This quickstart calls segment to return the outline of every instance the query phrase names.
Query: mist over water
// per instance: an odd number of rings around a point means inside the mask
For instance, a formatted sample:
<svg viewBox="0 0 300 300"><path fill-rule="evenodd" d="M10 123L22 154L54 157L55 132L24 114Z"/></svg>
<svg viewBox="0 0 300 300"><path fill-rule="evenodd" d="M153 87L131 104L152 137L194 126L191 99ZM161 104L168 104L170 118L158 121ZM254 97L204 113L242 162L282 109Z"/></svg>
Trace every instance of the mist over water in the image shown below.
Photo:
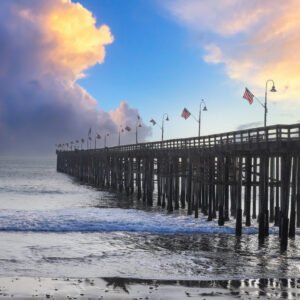
<svg viewBox="0 0 300 300"><path fill-rule="evenodd" d="M0 276L82 277L130 277L150 279L217 279L276 278L297 277L300 269L300 246L297 235L296 240L290 240L287 253L281 255L276 228L272 228L270 236L264 245L259 246L255 227L246 228L241 239L234 236L234 221L230 222L223 227L219 227L216 222L207 222L203 215L198 219L186 216L183 210L170 215L158 208L146 208L143 204L125 196L95 189L82 184L63 174L57 173L55 159L40 160L8 159L0 159Z"/></svg>

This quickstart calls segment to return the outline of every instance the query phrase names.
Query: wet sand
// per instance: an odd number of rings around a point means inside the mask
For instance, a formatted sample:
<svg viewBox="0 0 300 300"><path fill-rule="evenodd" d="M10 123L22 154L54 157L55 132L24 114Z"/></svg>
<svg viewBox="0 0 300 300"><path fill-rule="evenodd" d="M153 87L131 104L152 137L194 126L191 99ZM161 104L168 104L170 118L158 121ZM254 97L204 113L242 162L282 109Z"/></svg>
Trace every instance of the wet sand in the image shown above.
<svg viewBox="0 0 300 300"><path fill-rule="evenodd" d="M232 299L299 299L300 295L300 279L266 279L240 280L198 281L174 280L152 280L121 278L48 278L16 277L7 277L5 278L0 278L0 299L108 299L134 299L138 300L147 299L179 300L186 299Z"/></svg>

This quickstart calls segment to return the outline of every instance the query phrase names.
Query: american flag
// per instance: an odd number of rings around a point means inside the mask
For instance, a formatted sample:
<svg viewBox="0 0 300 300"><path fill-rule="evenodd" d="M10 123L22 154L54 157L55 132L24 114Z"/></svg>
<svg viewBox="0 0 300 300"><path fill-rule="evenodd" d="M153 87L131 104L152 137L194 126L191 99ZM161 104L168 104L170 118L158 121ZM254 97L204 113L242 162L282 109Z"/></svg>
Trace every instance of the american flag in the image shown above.
<svg viewBox="0 0 300 300"><path fill-rule="evenodd" d="M150 120L150 122L154 125L152 126L156 125L156 121L153 119Z"/></svg>
<svg viewBox="0 0 300 300"><path fill-rule="evenodd" d="M253 102L254 95L246 88L245 87L245 91L243 97L245 99L250 103L248 104L252 104Z"/></svg>
<svg viewBox="0 0 300 300"><path fill-rule="evenodd" d="M182 112L181 117L183 117L185 120L189 118L191 114L188 110L189 109L184 108Z"/></svg>

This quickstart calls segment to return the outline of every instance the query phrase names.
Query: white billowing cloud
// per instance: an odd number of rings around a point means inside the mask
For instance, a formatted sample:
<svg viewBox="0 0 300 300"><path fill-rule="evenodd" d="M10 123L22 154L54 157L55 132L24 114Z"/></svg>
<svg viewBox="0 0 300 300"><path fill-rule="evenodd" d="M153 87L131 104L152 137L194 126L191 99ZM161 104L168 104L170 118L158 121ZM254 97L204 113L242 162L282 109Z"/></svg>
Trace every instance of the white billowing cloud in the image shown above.
<svg viewBox="0 0 300 300"><path fill-rule="evenodd" d="M42 154L48 151L53 152L55 143L69 142L76 139L86 138L88 130L92 126L94 132L108 132L112 135L117 134L120 122L130 119L131 110L129 106L122 116L124 120L115 120L110 113L97 109L97 101L75 81L83 76L85 71L91 66L104 62L106 46L112 43L114 39L107 25L97 26L95 18L91 12L78 3L74 3L68 0L0 0L0 148L0 152L10 152L14 151L27 152L35 151ZM141 139L149 132L145 129ZM110 145L115 145L112 140ZM120 107L124 106L123 102Z"/></svg>
<svg viewBox="0 0 300 300"><path fill-rule="evenodd" d="M124 138L133 144L136 140L136 130L138 130L138 141L143 140L143 137L151 134L151 128L145 125L140 118L138 110L133 108L130 108L127 101L122 101L119 106L115 111L110 112L111 119L117 124L119 124L119 128L122 133L122 141ZM125 127L130 128L130 131L126 130Z"/></svg>
<svg viewBox="0 0 300 300"><path fill-rule="evenodd" d="M300 14L300 2L296 0L253 1L241 0L212 0L208 1L196 0L176 0L167 2L167 7L173 16L187 27L205 37L202 46L206 52L204 59L207 63L223 64L229 77L259 89L263 90L266 81L270 78L274 79L280 93L276 99L298 101L300 89Z"/></svg>

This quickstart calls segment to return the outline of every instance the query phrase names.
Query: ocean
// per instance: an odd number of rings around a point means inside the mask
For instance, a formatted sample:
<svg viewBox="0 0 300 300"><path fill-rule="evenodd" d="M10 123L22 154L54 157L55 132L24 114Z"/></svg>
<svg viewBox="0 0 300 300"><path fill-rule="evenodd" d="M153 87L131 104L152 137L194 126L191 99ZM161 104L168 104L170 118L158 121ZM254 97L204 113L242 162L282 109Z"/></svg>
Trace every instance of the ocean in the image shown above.
<svg viewBox="0 0 300 300"><path fill-rule="evenodd" d="M259 245L256 226L244 229L242 237L238 238L234 235L234 221L229 222L223 227L219 227L216 221L208 222L206 217L201 215L199 220L187 215L185 211L180 211L169 214L164 210L156 207L146 207L142 201L136 201L134 197L99 190L83 184L64 174L56 173L56 161L54 157L50 159L1 158L0 164L0 277L84 277L113 277L170 280L237 280L263 278L296 278L300 270L300 253L299 232L294 240L289 240L288 251L281 254L277 229L271 227L269 236L263 245Z"/></svg>

